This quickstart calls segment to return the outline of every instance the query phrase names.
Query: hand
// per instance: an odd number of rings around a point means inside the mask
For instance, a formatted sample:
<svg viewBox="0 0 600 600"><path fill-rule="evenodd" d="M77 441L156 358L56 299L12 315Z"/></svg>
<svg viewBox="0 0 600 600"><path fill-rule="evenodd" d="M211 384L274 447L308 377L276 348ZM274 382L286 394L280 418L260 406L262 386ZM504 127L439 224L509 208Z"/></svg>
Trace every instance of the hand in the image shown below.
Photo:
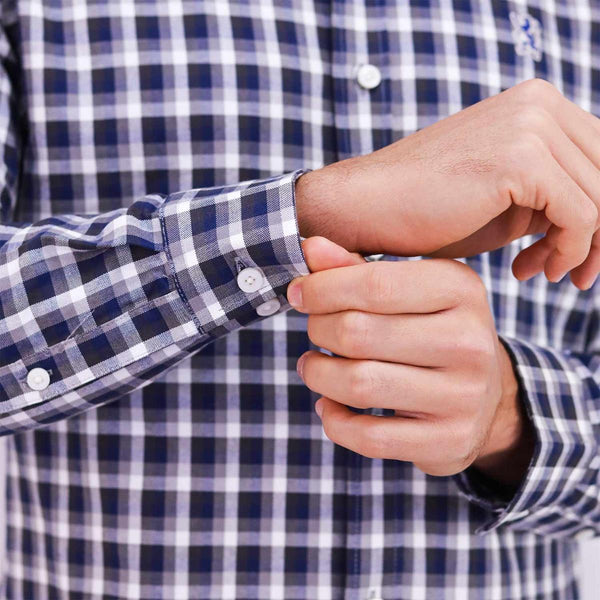
<svg viewBox="0 0 600 600"><path fill-rule="evenodd" d="M518 387L509 357L498 339L483 284L474 271L459 262L441 259L419 261L366 263L326 240L313 238L304 242L305 257L313 274L293 281L288 288L289 303L309 315L308 334L313 343L340 356L336 358L311 350L298 360L299 374L310 389L324 396L316 403L327 436L336 443L369 457L409 461L430 475L448 475L460 472L472 464L499 481L514 483L520 479L532 455L531 435L517 398ZM346 407L394 409L395 417L381 417L354 413Z"/></svg>
<svg viewBox="0 0 600 600"><path fill-rule="evenodd" d="M531 79L371 154L342 161L302 176L297 183L297 209L302 236L323 235L351 251L405 255L434 254L447 257L467 256L498 248L526 234L545 233L544 237L520 253L512 267L518 279L526 279L544 270L549 280L557 281L570 270L572 281L583 290L591 285L600 271L600 241L598 211L600 204L600 120L568 101L549 82Z"/></svg>

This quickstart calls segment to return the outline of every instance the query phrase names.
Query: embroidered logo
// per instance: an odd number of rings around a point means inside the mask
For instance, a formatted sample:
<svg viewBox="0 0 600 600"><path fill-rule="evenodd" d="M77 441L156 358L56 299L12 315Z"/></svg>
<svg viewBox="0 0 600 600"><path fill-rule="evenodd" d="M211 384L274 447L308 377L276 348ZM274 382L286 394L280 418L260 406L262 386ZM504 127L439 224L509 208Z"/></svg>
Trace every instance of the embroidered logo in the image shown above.
<svg viewBox="0 0 600 600"><path fill-rule="evenodd" d="M529 56L535 61L540 61L542 57L542 28L540 22L528 14L523 12L511 12L509 16L512 26L512 35L516 53L521 56Z"/></svg>

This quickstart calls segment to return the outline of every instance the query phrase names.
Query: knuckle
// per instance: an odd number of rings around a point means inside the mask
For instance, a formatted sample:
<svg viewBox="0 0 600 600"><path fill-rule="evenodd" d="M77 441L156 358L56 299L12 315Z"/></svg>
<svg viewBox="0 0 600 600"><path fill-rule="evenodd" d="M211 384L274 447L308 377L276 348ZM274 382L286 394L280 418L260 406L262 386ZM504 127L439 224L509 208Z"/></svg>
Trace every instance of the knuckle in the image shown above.
<svg viewBox="0 0 600 600"><path fill-rule="evenodd" d="M502 197L508 198L514 196L521 198L525 195L525 191L537 180L532 175L532 166L541 164L549 151L541 137L533 131L526 128L519 127L518 133L501 143L498 151L502 158L499 162L501 166L498 172L497 187L502 193Z"/></svg>
<svg viewBox="0 0 600 600"><path fill-rule="evenodd" d="M523 137L524 133L529 132L542 132L547 129L550 120L547 111L539 105L533 104L520 104L515 112L513 116L513 124L517 129L519 138Z"/></svg>
<svg viewBox="0 0 600 600"><path fill-rule="evenodd" d="M472 268L465 264L457 261L453 261L455 270L457 276L453 278L455 288L454 289L457 296L462 300L466 299L475 300L487 299L487 291L483 282L479 276Z"/></svg>
<svg viewBox="0 0 600 600"><path fill-rule="evenodd" d="M430 475L437 476L449 476L462 471L470 465L473 459L473 429L470 425L467 418L455 418L451 420L446 419L432 424L433 429L430 433L431 445L431 451L428 455L426 462L414 463L419 469Z"/></svg>
<svg viewBox="0 0 600 600"><path fill-rule="evenodd" d="M542 139L532 130L528 128L522 128L514 138L510 140L505 152L508 159L508 167L516 170L521 173L524 169L530 168L532 162L538 164L540 156L544 155L545 149L545 145Z"/></svg>
<svg viewBox="0 0 600 600"><path fill-rule="evenodd" d="M473 414L472 407L479 407L485 400L488 394L490 385L486 377L478 377L462 383L461 388L460 397L465 413L469 414Z"/></svg>
<svg viewBox="0 0 600 600"><path fill-rule="evenodd" d="M552 97L560 94L555 86L546 80L541 78L532 78L517 85L514 89L519 98L529 102L542 102L547 100L549 96Z"/></svg>
<svg viewBox="0 0 600 600"><path fill-rule="evenodd" d="M471 268L466 265L465 264L462 270L463 276L463 281L462 283L463 287L468 288L469 294L472 298L474 296L487 298L487 290L481 277Z"/></svg>
<svg viewBox="0 0 600 600"><path fill-rule="evenodd" d="M470 298L477 285L482 285L480 278L469 266L456 260L448 259L432 259L431 263L435 262L438 266L437 274L439 281L443 283L444 289L444 293L451 302L457 306L463 303L465 299Z"/></svg>
<svg viewBox="0 0 600 600"><path fill-rule="evenodd" d="M459 349L461 360L468 365L480 367L488 364L495 357L495 348L487 332L480 333L473 329L462 331L459 335Z"/></svg>
<svg viewBox="0 0 600 600"><path fill-rule="evenodd" d="M360 447L360 453L369 458L386 458L390 455L388 442L379 432L376 428L368 427L362 433L362 439Z"/></svg>
<svg viewBox="0 0 600 600"><path fill-rule="evenodd" d="M359 361L354 364L350 370L349 382L353 399L363 407L368 407L373 393L374 379L372 365L370 361Z"/></svg>
<svg viewBox="0 0 600 600"><path fill-rule="evenodd" d="M472 421L468 419L460 419L447 424L447 429L445 434L446 440L446 446L449 450L448 455L449 462L457 466L459 471L464 469L472 462L476 448L476 429Z"/></svg>
<svg viewBox="0 0 600 600"><path fill-rule="evenodd" d="M362 350L366 347L368 341L369 323L368 325L369 318L366 313L359 311L347 311L339 315L337 336L341 348L347 356L351 357L359 355Z"/></svg>

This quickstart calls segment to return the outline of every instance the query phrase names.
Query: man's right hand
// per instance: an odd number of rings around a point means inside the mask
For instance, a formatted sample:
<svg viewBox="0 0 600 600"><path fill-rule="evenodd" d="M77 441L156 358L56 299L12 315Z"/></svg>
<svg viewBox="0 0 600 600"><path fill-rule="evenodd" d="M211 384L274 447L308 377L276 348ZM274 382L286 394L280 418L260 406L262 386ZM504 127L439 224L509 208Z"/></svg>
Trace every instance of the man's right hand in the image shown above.
<svg viewBox="0 0 600 600"><path fill-rule="evenodd" d="M498 248L523 235L545 233L543 238L522 251L513 262L513 273L524 280L544 270L549 280L557 281L570 271L573 282L582 289L590 287L600 271L600 162L600 120L564 98L551 84L538 79L520 84L371 154L338 162L300 177L296 186L300 234L306 237L321 234L351 251L405 255L467 256Z"/></svg>

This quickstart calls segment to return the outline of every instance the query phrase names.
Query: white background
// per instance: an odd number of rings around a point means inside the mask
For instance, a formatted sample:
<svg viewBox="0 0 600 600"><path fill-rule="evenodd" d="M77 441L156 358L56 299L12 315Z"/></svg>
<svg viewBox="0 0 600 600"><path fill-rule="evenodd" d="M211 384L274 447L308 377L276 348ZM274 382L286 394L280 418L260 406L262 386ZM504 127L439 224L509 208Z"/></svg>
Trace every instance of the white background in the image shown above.
<svg viewBox="0 0 600 600"><path fill-rule="evenodd" d="M581 554L583 561L582 600L598 600L600 587L600 539L584 543L581 550ZM1 553L4 546L4 517L5 513L4 506L4 501L5 497L3 484L4 480L3 474L0 472L0 525L0 565L4 564ZM0 470L5 463L3 453L3 441L0 439Z"/></svg>

